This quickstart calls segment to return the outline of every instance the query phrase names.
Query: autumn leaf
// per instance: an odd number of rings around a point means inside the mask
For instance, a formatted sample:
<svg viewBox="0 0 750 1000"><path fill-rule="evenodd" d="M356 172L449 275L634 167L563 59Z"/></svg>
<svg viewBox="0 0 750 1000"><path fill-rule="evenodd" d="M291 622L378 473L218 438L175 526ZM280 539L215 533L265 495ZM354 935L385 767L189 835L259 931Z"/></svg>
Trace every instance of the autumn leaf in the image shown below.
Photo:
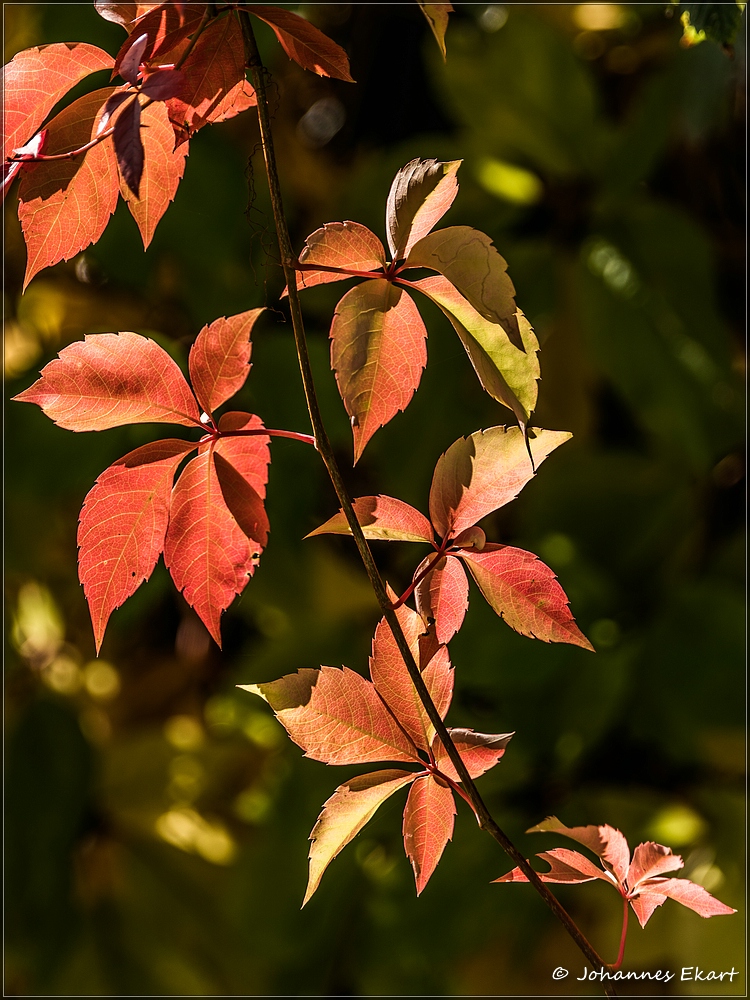
<svg viewBox="0 0 750 1000"><path fill-rule="evenodd" d="M251 334L254 324L264 309L251 310L231 317L216 320L201 330L191 350L189 359L190 375L198 402L206 413L211 414L243 387L250 370Z"/></svg>
<svg viewBox="0 0 750 1000"><path fill-rule="evenodd" d="M107 0L95 0L95 9L100 16L106 20L119 24L129 33L132 31L135 22L145 14L153 10L155 5L151 3L129 3L107 2Z"/></svg>
<svg viewBox="0 0 750 1000"><path fill-rule="evenodd" d="M114 127L113 140L120 176L131 193L138 199L140 184L144 166L144 150L141 138L141 107L137 97L119 112Z"/></svg>
<svg viewBox="0 0 750 1000"><path fill-rule="evenodd" d="M242 8L270 25L286 54L303 68L325 77L330 77L351 83L355 82L350 75L348 58L344 50L308 21L296 14L276 6L256 5L247 5Z"/></svg>
<svg viewBox="0 0 750 1000"><path fill-rule="evenodd" d="M406 407L417 388L426 362L426 329L413 300L408 295L388 281L377 279L365 282L346 293L337 306L331 329L331 365L336 374L339 390L352 423L354 438L354 463L358 461L365 446L377 429Z"/></svg>
<svg viewBox="0 0 750 1000"><path fill-rule="evenodd" d="M448 25L449 15L454 9L450 3L425 3L418 1L419 5L431 29L439 47L444 60L447 56L445 42L445 35Z"/></svg>
<svg viewBox="0 0 750 1000"><path fill-rule="evenodd" d="M169 516L169 505L174 476L180 461L197 446L185 441L167 439L140 447L116 462L101 474L86 497L80 514L78 534L79 558L79 576L91 614L97 653L100 649L109 617L152 573L163 547Z"/></svg>
<svg viewBox="0 0 750 1000"><path fill-rule="evenodd" d="M121 47L116 58L113 73L120 73L123 62L145 33L146 41L139 54L139 63L150 63L161 59L173 50L199 27L206 10L206 5L201 3L168 3L158 4L138 19L133 30L131 21L131 33ZM129 12L117 11L122 18L121 23L128 17Z"/></svg>
<svg viewBox="0 0 750 1000"><path fill-rule="evenodd" d="M242 31L235 17L213 20L201 35L182 69L183 81L176 94L167 101L168 112L179 145L205 125L226 120L257 104L254 88L245 80L245 58Z"/></svg>
<svg viewBox="0 0 750 1000"><path fill-rule="evenodd" d="M385 618L376 629L370 663L370 681L348 668L303 669L273 682L239 686L265 699L293 740L311 757L329 764L351 764L390 760L417 764L418 770L384 770L354 778L339 786L325 804L311 834L309 879L303 905L312 897L328 864L359 832L386 798L413 782L405 808L403 828L405 850L414 870L417 894L421 893L435 868L452 833L455 808L452 792L458 788L456 773L425 711ZM431 698L441 716L445 717L452 699L453 673L446 647L423 641L427 632L419 615L403 605L396 613ZM511 735L488 736L467 730L448 730L457 734L457 747L474 774L481 774L500 760Z"/></svg>
<svg viewBox="0 0 750 1000"><path fill-rule="evenodd" d="M141 109L141 139L144 151L144 160L138 197L134 194L121 177L120 192L139 228L145 249L151 242L157 225L175 195L184 172L188 146L183 143L174 149L174 135L164 103L156 102Z"/></svg>
<svg viewBox="0 0 750 1000"><path fill-rule="evenodd" d="M627 841L620 831L605 825L568 828L553 815L527 832L550 832L564 835L582 844L599 857L603 867L598 869L584 854L567 849L554 849L537 856L549 863L550 871L538 874L543 882L579 883L600 879L614 886L635 912L640 924L644 927L657 907L663 905L667 898L672 898L704 917L730 914L737 911L720 902L703 888L687 879L662 877L664 872L672 872L683 867L683 860L669 848L652 842L643 843L637 846L631 859ZM500 882L524 882L529 881L519 867L493 881Z"/></svg>
<svg viewBox="0 0 750 1000"><path fill-rule="evenodd" d="M436 463L429 499L432 524L411 506L391 497L365 497L354 500L354 511L367 539L429 542L436 551L421 561L399 605L414 592L421 620L434 629L439 643L447 643L461 626L468 604L468 581L461 563L465 563L491 607L517 632L549 642L567 642L588 649L594 648L576 625L568 606L568 600L553 572L532 553L505 545L487 544L484 531L475 523L515 498L550 452L571 437L567 432L533 430L528 440L535 466L530 461L522 430L499 426L457 440ZM327 533L351 534L348 524L341 510L306 537ZM438 545L432 534L432 525L442 540Z"/></svg>
<svg viewBox="0 0 750 1000"><path fill-rule="evenodd" d="M433 159L421 160L416 158L407 164L396 174L389 193L386 206L386 226L389 246L394 260L407 258L413 246L429 232L449 209L458 193L457 171L462 161L439 162Z"/></svg>
<svg viewBox="0 0 750 1000"><path fill-rule="evenodd" d="M86 43L55 43L27 49L17 54L3 69L3 157L4 161L17 147L23 146L35 133L60 99L82 79L94 72L112 68L113 58L100 48Z"/></svg>
<svg viewBox="0 0 750 1000"><path fill-rule="evenodd" d="M314 264L344 269L340 271L299 270L296 275L298 288L307 288L315 285L343 280L352 275L346 271L375 271L386 267L385 251L379 238L366 227L357 223L347 221L330 223L308 236L299 259L307 268Z"/></svg>
<svg viewBox="0 0 750 1000"><path fill-rule="evenodd" d="M19 215L28 253L24 288L39 271L62 260L67 260L100 238L117 204L118 192L118 172L112 140L108 138L96 144L86 152L73 158L36 163L22 174L19 192ZM45 155L53 155L79 149L96 137L103 107L114 88L104 88L80 98L57 115L49 124Z"/></svg>
<svg viewBox="0 0 750 1000"><path fill-rule="evenodd" d="M110 614L150 576L162 550L173 580L220 645L220 616L252 576L268 539L269 525L264 505L271 439L259 417L236 410L223 415L217 425L209 414L242 387L249 371L250 333L262 308L215 321L201 330L188 358L198 397L207 412L201 420L198 402L176 363L153 341L134 333L88 335L83 342L71 344L43 369L40 379L15 399L36 404L60 426L75 431L98 430L129 423L170 422L201 430L202 439L193 443L169 439L141 447L107 468L87 496L81 513L79 533L79 573L91 614L98 652ZM174 474L185 456L198 448L200 453L190 461L173 487Z"/></svg>

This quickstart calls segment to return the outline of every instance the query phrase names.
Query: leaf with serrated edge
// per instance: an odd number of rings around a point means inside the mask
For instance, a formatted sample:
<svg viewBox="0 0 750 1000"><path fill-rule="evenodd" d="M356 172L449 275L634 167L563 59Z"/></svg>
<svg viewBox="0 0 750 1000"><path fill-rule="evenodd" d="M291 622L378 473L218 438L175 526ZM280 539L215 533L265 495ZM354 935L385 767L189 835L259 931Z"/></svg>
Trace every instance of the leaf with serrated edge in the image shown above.
<svg viewBox="0 0 750 1000"><path fill-rule="evenodd" d="M413 246L405 263L405 267L426 267L441 273L483 318L502 327L518 350L524 349L516 317L515 289L507 273L507 265L488 236L470 227L456 226L428 234Z"/></svg>
<svg viewBox="0 0 750 1000"><path fill-rule="evenodd" d="M454 9L450 3L423 3L418 0L419 5L431 29L439 47L444 60L447 56L445 42L445 35L448 25L449 15Z"/></svg>
<svg viewBox="0 0 750 1000"><path fill-rule="evenodd" d="M229 462L237 471L253 488L261 498L265 498L270 458L270 438L266 433L245 436L223 437L215 443L215 451ZM219 421L219 429L223 432L241 430L263 431L265 427L259 417L242 412L231 411L222 415Z"/></svg>
<svg viewBox="0 0 750 1000"><path fill-rule="evenodd" d="M179 367L162 348L150 339L131 332L87 335L84 341L70 344L42 370L40 379L13 399L37 404L58 426L75 431L101 430L130 423L165 422L191 426L200 425L197 403Z"/></svg>
<svg viewBox="0 0 750 1000"><path fill-rule="evenodd" d="M331 764L356 764L385 760L418 762L416 749L385 707L373 684L354 671L323 666L320 670L305 668L270 683L240 686L267 701L290 736L305 752L306 756Z"/></svg>
<svg viewBox="0 0 750 1000"><path fill-rule="evenodd" d="M243 8L270 25L287 55L305 69L309 70L320 76L330 77L347 82L354 82L351 76L348 58L344 50L308 21L294 13L275 6L251 5Z"/></svg>
<svg viewBox="0 0 750 1000"><path fill-rule="evenodd" d="M207 448L189 462L173 489L164 553L165 562L175 584L204 623L217 644L221 646L220 623L221 614L244 588L256 568L260 550L258 544L249 540L226 505L218 479L211 449Z"/></svg>
<svg viewBox="0 0 750 1000"><path fill-rule="evenodd" d="M424 707L421 702L389 625L384 617L376 628L370 662L370 673L377 692L419 749L428 751L434 730ZM416 662L420 667L423 678L438 711L443 718L446 714L451 702L453 686L453 671L446 651L436 653L428 666L420 663L420 649L419 638L426 630L421 616L403 604L395 612Z"/></svg>
<svg viewBox="0 0 750 1000"><path fill-rule="evenodd" d="M79 576L90 611L98 655L110 615L150 577L162 550L168 522L170 498L175 471L185 455L194 450L195 444L174 439L165 439L136 449L116 462L103 472L85 498L79 520L78 539L79 555L78 566Z"/></svg>
<svg viewBox="0 0 750 1000"><path fill-rule="evenodd" d="M389 191L386 208L386 228L389 245L394 261L407 257L414 244L427 235L452 205L458 190L456 174L462 160L442 162L432 159L422 160L415 158L398 171Z"/></svg>
<svg viewBox="0 0 750 1000"><path fill-rule="evenodd" d="M586 847L601 858L607 868L614 873L619 882L625 882L630 861L630 850L626 839L621 831L608 825L590 825L572 828L568 828L556 816L551 816L530 829L526 833L541 832L551 832L561 834L574 840Z"/></svg>
<svg viewBox="0 0 750 1000"><path fill-rule="evenodd" d="M101 48L85 43L56 43L27 49L17 54L3 69L3 159L31 138L58 101L76 84L90 74L99 70L110 69L113 65L113 58Z"/></svg>
<svg viewBox="0 0 750 1000"><path fill-rule="evenodd" d="M580 853L569 849L559 848L536 855L541 859L547 862L550 866L550 871L537 873L542 882L570 884L577 884L599 879L610 882L606 874ZM520 868L516 868L497 879L493 882L529 882L527 878Z"/></svg>
<svg viewBox="0 0 750 1000"><path fill-rule="evenodd" d="M177 94L166 103L179 142L190 137L206 124L226 120L257 104L254 90L246 80L243 36L239 22L231 16L211 23L201 35L182 69L184 80Z"/></svg>
<svg viewBox="0 0 750 1000"><path fill-rule="evenodd" d="M512 628L521 634L548 642L564 642L577 645L593 651L593 647L578 628L570 611L567 597L552 571L532 553L510 546L488 544L482 552L462 552L461 557L467 565L483 595L493 609Z"/></svg>
<svg viewBox="0 0 750 1000"><path fill-rule="evenodd" d="M219 483L224 501L241 529L257 551L266 546L269 529L269 524L262 498L247 481L230 463L214 450L214 460Z"/></svg>
<svg viewBox="0 0 750 1000"><path fill-rule="evenodd" d="M115 72L119 72L121 64L143 33L149 37L141 58L142 62L160 60L175 48L199 27L207 6L201 3L162 3L151 10L138 20L136 25L131 24L130 28L136 27L123 44L115 61Z"/></svg>
<svg viewBox="0 0 750 1000"><path fill-rule="evenodd" d="M192 384L199 403L205 412L210 414L235 394L243 386L250 371L251 337L252 328L264 309L259 307L227 318L221 318L202 328L190 352L189 367Z"/></svg>
<svg viewBox="0 0 750 1000"><path fill-rule="evenodd" d="M490 734L478 733L470 729L462 728L449 728L451 737L471 777L476 779L497 764L502 757L513 733L499 734ZM438 767L446 776L456 781L460 780L458 775L439 738L434 736L432 747Z"/></svg>
<svg viewBox="0 0 750 1000"><path fill-rule="evenodd" d="M468 581L464 570L459 560L452 557L443 557L434 564L433 568L415 587L416 607L426 624L434 623L438 643L447 643L459 630L463 622L468 605ZM415 571L415 578L419 576L434 559L433 554L421 562Z"/></svg>
<svg viewBox="0 0 750 1000"><path fill-rule="evenodd" d="M445 848L453 833L455 812L455 802L450 788L440 784L431 776L424 776L416 779L411 787L404 812L403 833L405 850L413 868L418 897L422 892L435 869Z"/></svg>
<svg viewBox="0 0 750 1000"><path fill-rule="evenodd" d="M522 312L517 310L516 317L523 346L521 351L512 343L503 327L484 319L442 275L435 275L411 283L438 305L455 329L483 387L493 398L507 406L513 411L522 429L526 426L536 405L540 370L537 354L539 347L534 331Z"/></svg>
<svg viewBox="0 0 750 1000"><path fill-rule="evenodd" d="M308 885L303 903L303 908L319 886L323 874L328 865L361 830L372 817L381 804L396 792L414 780L416 773L391 769L358 776L342 784L325 803L310 836L311 844L309 855L310 864Z"/></svg>
<svg viewBox="0 0 750 1000"><path fill-rule="evenodd" d="M308 236L299 258L300 262L307 265L321 265L361 271L375 271L386 266L386 256L381 240L366 227L351 221L328 223ZM296 272L297 289L307 288L320 284L345 280L352 275L328 271L305 271Z"/></svg>
<svg viewBox="0 0 750 1000"><path fill-rule="evenodd" d="M672 898L705 918L720 915L728 915L736 912L736 910L720 902L701 886L687 879L673 878L653 878L639 885L639 895L629 900L643 927L657 906L662 905L666 898Z"/></svg>
<svg viewBox="0 0 750 1000"><path fill-rule="evenodd" d="M519 428L499 426L476 432L468 437L459 439L438 459L432 481L429 505L433 524L440 535L453 537L466 528L474 525L483 517L514 499L534 475L523 433ZM542 430L530 431L529 445L536 470L550 453L572 437L569 432Z"/></svg>
<svg viewBox="0 0 750 1000"><path fill-rule="evenodd" d="M140 182L144 165L144 150L140 135L141 123L141 109L137 98L121 109L114 126L113 139L120 177L136 198L140 196Z"/></svg>
<svg viewBox="0 0 750 1000"><path fill-rule="evenodd" d="M645 879L663 875L666 872L671 872L682 868L684 863L680 855L674 855L668 847L651 842L639 844L634 850L632 860L628 868L626 867L628 885L632 890Z"/></svg>
<svg viewBox="0 0 750 1000"><path fill-rule="evenodd" d="M161 102L154 102L141 110L141 136L145 158L138 199L121 179L120 192L139 228L145 249L151 242L157 225L175 196L184 172L188 146L184 144L174 148L174 136L165 105Z"/></svg>
<svg viewBox="0 0 750 1000"><path fill-rule="evenodd" d="M373 434L407 406L418 386L427 360L426 347L426 329L416 306L410 296L387 280L377 279L364 282L346 293L338 303L331 327L331 365L335 372L340 393L353 427L355 465Z"/></svg>
<svg viewBox="0 0 750 1000"><path fill-rule="evenodd" d="M128 3L106 2L106 0L96 0L94 5L97 12L104 19L120 25L129 33L132 31L135 21L153 9L155 5L151 3Z"/></svg>
<svg viewBox="0 0 750 1000"><path fill-rule="evenodd" d="M22 173L19 190L19 216L27 249L27 266L24 281L24 290L35 275L44 268L70 258L101 237L118 202L118 170L111 137L98 143L85 153L71 159L42 161ZM113 88L103 88L80 98L61 112L48 124L45 155L64 153L83 147L96 136L99 119Z"/></svg>
<svg viewBox="0 0 750 1000"><path fill-rule="evenodd" d="M432 543L434 538L432 527L428 519L418 511L404 502L387 496L360 497L353 501L354 511L367 539L375 540L425 542ZM342 510L306 536L307 538L326 533L351 535L351 531Z"/></svg>

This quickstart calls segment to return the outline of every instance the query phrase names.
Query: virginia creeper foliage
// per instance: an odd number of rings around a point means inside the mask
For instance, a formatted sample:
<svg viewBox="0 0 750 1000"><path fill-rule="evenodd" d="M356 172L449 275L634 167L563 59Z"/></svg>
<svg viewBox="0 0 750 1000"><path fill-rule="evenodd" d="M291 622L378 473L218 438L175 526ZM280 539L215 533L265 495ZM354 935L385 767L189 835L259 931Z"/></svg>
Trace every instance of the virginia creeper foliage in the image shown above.
<svg viewBox="0 0 750 1000"><path fill-rule="evenodd" d="M369 681L347 668L304 669L271 683L242 686L267 701L293 740L312 758L330 764L358 764L379 761L408 762L419 766L419 771L389 770L372 772L343 783L326 802L311 834L309 880L304 903L313 895L329 862L354 838L384 801L404 786L411 785L404 812L403 831L405 851L413 867L418 895L424 889L453 833L455 809L453 791L463 795L456 773L416 693L385 618L376 629L373 642ZM397 614L431 696L444 719L453 695L453 671L445 645L437 644L417 613L404 606ZM466 729L450 729L451 736L473 778L485 773L501 759L512 734L486 735Z"/></svg>
<svg viewBox="0 0 750 1000"><path fill-rule="evenodd" d="M717 900L701 886L685 878L665 878L663 874L683 868L683 859L669 848L652 842L642 843L636 847L631 858L627 841L620 831L607 825L568 828L553 815L526 832L555 833L569 837L593 852L601 862L600 868L579 852L565 848L556 848L537 855L550 865L550 871L539 874L543 881L553 883L576 884L599 879L613 886L635 913L641 927L645 927L655 910L670 897L703 917L732 914L736 911ZM499 882L528 882L527 877L517 868L495 880Z"/></svg>

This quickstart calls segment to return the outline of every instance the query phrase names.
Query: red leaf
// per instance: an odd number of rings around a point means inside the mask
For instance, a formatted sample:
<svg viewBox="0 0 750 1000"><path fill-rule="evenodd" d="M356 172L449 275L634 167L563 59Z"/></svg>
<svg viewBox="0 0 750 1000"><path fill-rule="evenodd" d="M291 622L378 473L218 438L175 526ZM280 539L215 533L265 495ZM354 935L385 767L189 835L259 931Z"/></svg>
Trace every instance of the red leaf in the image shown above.
<svg viewBox="0 0 750 1000"><path fill-rule="evenodd" d="M151 11L154 7L154 3L128 3L106 2L106 0L96 0L94 6L97 11L104 19L121 25L129 33L133 30L134 22L145 14Z"/></svg>
<svg viewBox="0 0 750 1000"><path fill-rule="evenodd" d="M620 884L624 883L627 877L630 858L630 850L626 839L620 831L608 825L590 825L568 829L556 816L550 816L540 823L531 828L526 832L552 832L564 835L576 841L586 847L601 858L605 867L613 873Z"/></svg>
<svg viewBox="0 0 750 1000"><path fill-rule="evenodd" d="M641 885L638 898L629 900L643 927L657 905L661 905L665 898L671 898L706 918L717 915L728 915L737 911L722 903L700 886L687 879L671 878L667 879L653 878ZM649 906L650 901L655 901L655 906ZM637 903L643 904L640 912ZM641 919L641 913L644 913L645 919ZM644 912L649 912L647 917Z"/></svg>
<svg viewBox="0 0 750 1000"><path fill-rule="evenodd" d="M386 496L381 496L357 498L353 503L355 513L366 538L377 540L423 541L432 543L434 538L431 524L426 517L405 502ZM342 510L309 534L307 538L326 533L351 535L351 531Z"/></svg>
<svg viewBox="0 0 750 1000"><path fill-rule="evenodd" d="M148 75L144 80L141 87L141 92L152 99L161 102L173 97L177 94L184 83L184 74L178 70L167 69L159 70Z"/></svg>
<svg viewBox="0 0 750 1000"><path fill-rule="evenodd" d="M404 812L403 831L405 851L413 867L418 897L422 892L436 867L447 843L452 837L454 825L455 805L451 788L439 784L432 776L424 776L416 779L411 787Z"/></svg>
<svg viewBox="0 0 750 1000"><path fill-rule="evenodd" d="M426 360L426 329L417 309L410 296L385 279L367 280L345 294L338 304L331 327L331 361L345 407L352 420L355 465L372 435L398 412L405 409L418 386Z"/></svg>
<svg viewBox="0 0 750 1000"><path fill-rule="evenodd" d="M208 448L189 462L173 489L169 522L164 549L165 562L176 585L204 623L214 639L221 647L220 624L221 614L244 588L256 568L262 546L256 541L250 542L230 511L224 499L216 471L212 448Z"/></svg>
<svg viewBox="0 0 750 1000"><path fill-rule="evenodd" d="M342 784L325 803L311 834L310 867L308 884L303 904L303 908L316 890L327 866L360 831L383 802L398 790L414 780L415 772L384 770L356 777Z"/></svg>
<svg viewBox="0 0 750 1000"><path fill-rule="evenodd" d="M394 261L406 258L414 244L425 236L448 210L455 199L458 189L456 173L462 161L439 162L433 159L422 160L416 159L411 161L396 174L388 196L386 210L386 226L389 245Z"/></svg>
<svg viewBox="0 0 750 1000"><path fill-rule="evenodd" d="M140 447L116 462L101 474L86 497L80 514L78 534L79 558L79 577L90 609L97 653L100 649L108 620L113 610L124 603L152 573L163 547L168 520L170 495L175 471L186 454L195 449L195 444L174 439L167 439Z"/></svg>
<svg viewBox="0 0 750 1000"><path fill-rule="evenodd" d="M647 842L637 846L633 853L632 861L626 871L627 884L633 891L644 879L660 876L667 872L675 871L683 867L683 861L681 857L673 854L669 848L652 842Z"/></svg>
<svg viewBox="0 0 750 1000"><path fill-rule="evenodd" d="M226 437L220 438L215 445L215 451L230 463L251 486L261 498L265 497L270 459L269 443L271 439L265 434L255 434L251 436ZM224 413L219 422L219 429L224 432L238 430L248 430L261 431L265 428L259 417L242 412L232 412Z"/></svg>
<svg viewBox="0 0 750 1000"><path fill-rule="evenodd" d="M514 499L534 475L523 434L518 428L498 426L459 439L441 456L435 468L430 495L431 517L437 531L444 537L454 537L465 528L473 526L483 517ZM530 433L529 445L536 469L552 451L572 436L567 432L536 430Z"/></svg>
<svg viewBox="0 0 750 1000"><path fill-rule="evenodd" d="M251 5L243 8L270 25L287 55L305 69L309 70L320 76L330 77L348 82L356 82L351 78L348 58L344 50L313 25L298 15L275 6Z"/></svg>
<svg viewBox="0 0 750 1000"><path fill-rule="evenodd" d="M609 882L606 874L585 857L578 852L567 849L560 848L536 855L541 859L547 862L550 866L550 872L538 873L542 882L575 884L600 879ZM527 882L528 880L519 867L497 879L493 882Z"/></svg>
<svg viewBox="0 0 750 1000"><path fill-rule="evenodd" d="M43 369L39 380L14 399L37 404L58 426L75 431L99 430L130 423L165 422L191 426L200 425L198 407L180 369L164 350L153 341L134 333L87 335L84 341L71 344Z"/></svg>
<svg viewBox="0 0 750 1000"><path fill-rule="evenodd" d="M418 761L415 748L383 704L372 683L348 668L323 667L319 670L305 668L272 682L256 685L240 685L243 689L258 695L268 702L293 741L305 750L305 756L331 764L357 764L383 760Z"/></svg>
<svg viewBox="0 0 750 1000"><path fill-rule="evenodd" d="M446 59L445 35L448 24L448 16L454 9L450 3L424 3L418 0L419 5L424 15L428 22L439 47L444 60Z"/></svg>
<svg viewBox="0 0 750 1000"><path fill-rule="evenodd" d="M120 75L128 82L134 85L137 83L141 64L143 60L143 56L149 41L149 37L147 33L139 33L129 47L127 52L120 62L119 67Z"/></svg>
<svg viewBox="0 0 750 1000"><path fill-rule="evenodd" d="M547 642L567 642L593 651L593 647L576 625L568 605L568 600L552 571L533 554L511 546L487 545L484 551L461 554L485 598L495 611L514 629L523 635L540 639Z"/></svg>
<svg viewBox="0 0 750 1000"><path fill-rule="evenodd" d="M114 64L114 72L119 73L124 60L143 34L147 35L148 40L142 52L140 62L149 63L161 58L171 51L197 29L201 22L207 6L201 3L175 3L169 2L158 5L138 20L132 33L121 47Z"/></svg>
<svg viewBox="0 0 750 1000"><path fill-rule="evenodd" d="M379 238L366 227L354 222L347 221L340 223L329 223L309 235L299 258L300 262L308 265L315 264L361 271L375 271L386 266L385 250ZM297 276L297 288L307 288L320 284L344 280L351 275L327 271L298 271Z"/></svg>
<svg viewBox="0 0 750 1000"><path fill-rule="evenodd" d="M77 83L93 72L111 68L114 60L105 51L87 43L56 43L24 50L15 56L3 69L3 160L16 148L23 146L34 134L58 101Z"/></svg>
<svg viewBox="0 0 750 1000"><path fill-rule="evenodd" d="M115 123L113 136L114 146L121 178L135 197L139 199L139 189L144 166L144 150L140 135L141 125L141 108L137 96L132 102L120 112Z"/></svg>
<svg viewBox="0 0 750 1000"><path fill-rule="evenodd" d="M468 580L459 560L451 557L442 557L415 588L417 610L427 624L434 623L438 643L448 643L460 628L468 606ZM418 576L434 558L432 554L420 563L413 576Z"/></svg>
<svg viewBox="0 0 750 1000"><path fill-rule="evenodd" d="M502 757L509 742L514 734L489 734L477 733L470 729L460 728L449 728L452 739L472 778L478 777L496 765ZM456 781L460 780L457 772L439 738L435 736L432 747L436 761L441 771L448 777Z"/></svg>
<svg viewBox="0 0 750 1000"><path fill-rule="evenodd" d="M377 626L373 642L370 673L377 692L419 749L427 751L432 741L434 729L422 704L387 621L384 617ZM443 718L450 707L453 687L453 671L446 652L434 656L430 662L430 669L425 669L421 662L419 637L425 632L425 626L420 616L403 604L395 612L416 662L421 669L423 678L438 711Z"/></svg>
<svg viewBox="0 0 750 1000"><path fill-rule="evenodd" d="M204 327L200 332L190 352L189 362L190 376L197 399L204 411L210 414L235 394L243 386L250 371L251 333L254 324L264 308L250 310L227 318L221 318Z"/></svg>
<svg viewBox="0 0 750 1000"><path fill-rule="evenodd" d="M206 124L226 120L257 104L254 90L245 79L245 58L242 31L235 17L229 17L211 22L201 35L182 69L184 80L176 95L167 102L168 111L179 142L190 137Z"/></svg>
<svg viewBox="0 0 750 1000"><path fill-rule="evenodd" d="M118 176L112 140L108 138L98 143L87 152L72 159L40 162L22 176L19 193L19 215L28 252L28 257L24 288L39 271L62 260L67 260L100 238L117 204ZM78 149L90 142L97 134L97 127L104 103L113 92L112 88L105 88L82 97L57 115L48 125L48 137L45 153L51 155Z"/></svg>
<svg viewBox="0 0 750 1000"><path fill-rule="evenodd" d="M174 136L164 103L152 103L141 110L142 125L141 136L145 157L138 198L124 182L120 182L120 191L139 229L145 248L149 246L157 225L170 203L174 199L178 185L183 176L188 148L186 143L174 149Z"/></svg>
<svg viewBox="0 0 750 1000"><path fill-rule="evenodd" d="M240 473L218 453L214 452L214 461L223 498L229 510L248 539L261 549L266 547L269 529L269 524L262 498Z"/></svg>

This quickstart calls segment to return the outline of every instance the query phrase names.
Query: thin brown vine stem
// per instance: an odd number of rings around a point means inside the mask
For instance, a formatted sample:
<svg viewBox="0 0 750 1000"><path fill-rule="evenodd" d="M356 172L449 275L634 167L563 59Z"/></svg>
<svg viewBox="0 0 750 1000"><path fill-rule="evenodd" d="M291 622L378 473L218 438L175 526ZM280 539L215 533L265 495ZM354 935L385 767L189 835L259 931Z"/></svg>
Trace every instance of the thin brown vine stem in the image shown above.
<svg viewBox="0 0 750 1000"><path fill-rule="evenodd" d="M386 592L384 584L355 513L324 426L317 399L297 287L294 255L285 217L270 122L264 71L248 12L238 11L245 41L247 62L256 92L262 146L277 237L288 294L294 338L307 406L318 450L326 467L379 604L422 703L471 801L480 826L492 836L521 870L563 925L582 953L594 967L607 971L607 966L567 912L492 817L481 797L428 691ZM608 984L603 987L607 996L617 996Z"/></svg>

